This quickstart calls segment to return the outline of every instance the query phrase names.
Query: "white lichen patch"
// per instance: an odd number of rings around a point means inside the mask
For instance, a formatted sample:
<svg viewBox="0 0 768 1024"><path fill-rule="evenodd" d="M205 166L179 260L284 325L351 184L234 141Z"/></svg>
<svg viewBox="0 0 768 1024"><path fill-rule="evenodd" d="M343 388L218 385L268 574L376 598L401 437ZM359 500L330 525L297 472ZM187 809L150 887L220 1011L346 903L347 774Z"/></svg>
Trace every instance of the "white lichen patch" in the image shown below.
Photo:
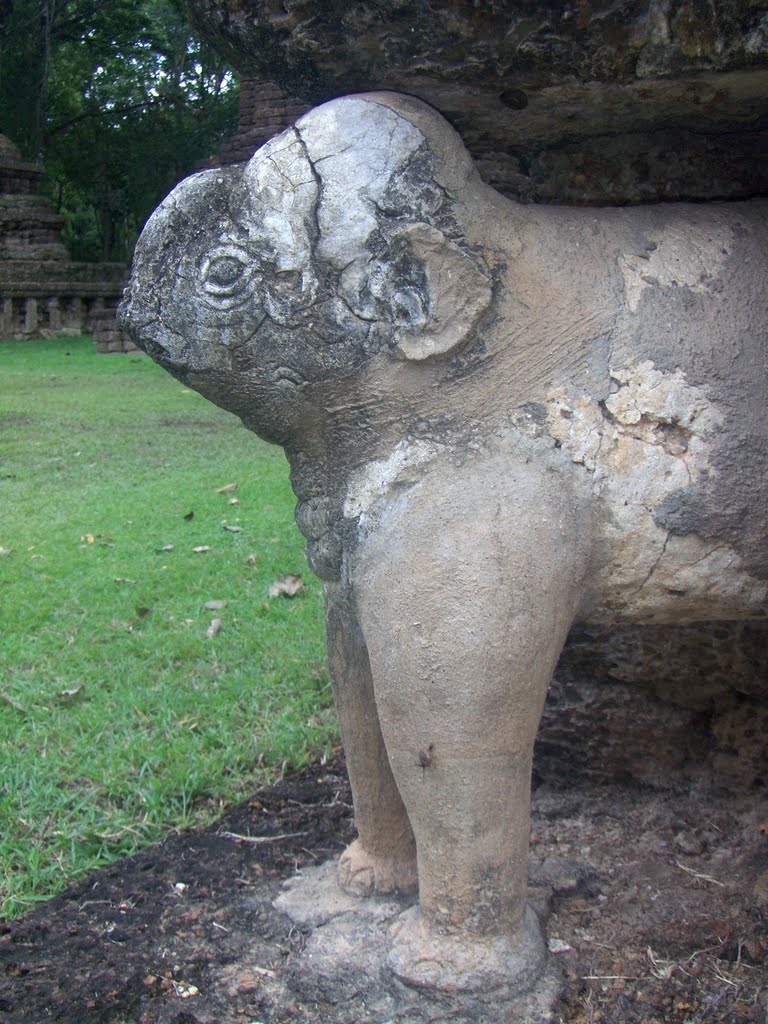
<svg viewBox="0 0 768 1024"><path fill-rule="evenodd" d="M263 248L268 256L274 259L276 269L280 271L304 270L312 259L312 242L307 226L312 223L319 194L318 185L300 139L291 133L284 133L267 143L246 166L243 173L249 196L258 197L258 203L253 203L249 227L250 240Z"/></svg>
<svg viewBox="0 0 768 1024"><path fill-rule="evenodd" d="M592 398L585 396L570 396L564 386L552 390L548 396L547 406L548 432L555 438L574 463L584 465L589 471L594 472L596 468L598 455L603 442L603 438L609 426L597 402Z"/></svg>
<svg viewBox="0 0 768 1024"><path fill-rule="evenodd" d="M706 442L723 420L704 388L689 385L682 370L660 371L648 359L631 367L611 368L609 372L615 389L602 403L585 394L572 394L564 387L553 389L547 397L547 429L571 460L596 474L596 483L607 473L631 477L646 465L661 475L663 490L668 493L673 481L693 482L709 465Z"/></svg>
<svg viewBox="0 0 768 1024"><path fill-rule="evenodd" d="M657 237L650 240L650 249L645 255L625 254L619 257L619 264L624 280L626 302L632 314L637 312L643 292L650 287L672 288L685 286L695 292L706 292L717 278L723 263L732 250L734 238L732 229L728 225L714 222L704 231L692 232L689 224L671 224Z"/></svg>
<svg viewBox="0 0 768 1024"><path fill-rule="evenodd" d="M438 451L438 446L422 441L414 442L400 441L387 459L371 461L354 473L350 479L343 511L344 517L350 519L365 514L379 498L385 495L395 480L407 470L420 465L435 457Z"/></svg>
<svg viewBox="0 0 768 1024"><path fill-rule="evenodd" d="M659 621L668 615L673 619L711 617L719 606L724 615L744 611L758 603L766 587L743 572L741 556L728 545L693 534L683 537L672 536L655 522L655 513L665 499L714 471L711 462L711 442L723 419L704 388L689 385L682 370L660 371L648 360L632 366L609 369L615 391L603 402L559 388L549 392L547 404L547 430L570 459L590 472L605 548L606 562L594 582L599 603L598 618L606 608L631 618Z"/></svg>
<svg viewBox="0 0 768 1024"><path fill-rule="evenodd" d="M657 370L651 361L644 361L631 368L611 369L611 379L620 387L605 400L604 406L615 421L641 439L651 443L665 443L655 432L659 426L676 427L691 434L706 435L721 422L721 418L714 408L704 389L687 384L682 370L678 369L671 373Z"/></svg>

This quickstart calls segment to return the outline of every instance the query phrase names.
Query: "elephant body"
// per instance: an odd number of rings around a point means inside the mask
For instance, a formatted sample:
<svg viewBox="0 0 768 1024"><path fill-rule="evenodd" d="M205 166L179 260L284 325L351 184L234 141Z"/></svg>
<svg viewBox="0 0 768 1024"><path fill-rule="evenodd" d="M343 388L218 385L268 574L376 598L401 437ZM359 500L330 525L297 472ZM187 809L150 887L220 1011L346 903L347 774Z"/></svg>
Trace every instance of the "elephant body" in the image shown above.
<svg viewBox="0 0 768 1024"><path fill-rule="evenodd" d="M393 940L392 966L405 981L447 987L529 982L543 959L525 903L531 753L546 690L573 622L682 622L764 616L768 573L766 399L768 203L583 209L515 205L481 183L458 137L435 112L407 96L372 94L333 101L311 112L241 167L199 174L180 184L149 221L140 241L121 318L134 340L171 372L287 451L311 566L324 581L329 659L360 835L339 862L342 885L357 893L419 890L419 909L406 916Z"/></svg>

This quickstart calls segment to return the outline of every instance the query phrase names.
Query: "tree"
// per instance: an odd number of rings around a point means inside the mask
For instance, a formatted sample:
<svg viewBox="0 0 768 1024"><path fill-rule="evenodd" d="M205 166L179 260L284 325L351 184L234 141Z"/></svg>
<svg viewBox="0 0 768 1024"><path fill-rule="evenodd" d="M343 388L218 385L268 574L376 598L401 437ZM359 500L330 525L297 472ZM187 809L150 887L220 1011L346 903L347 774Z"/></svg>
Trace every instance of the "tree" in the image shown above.
<svg viewBox="0 0 768 1024"><path fill-rule="evenodd" d="M76 258L128 258L135 235L153 206L199 160L212 154L237 125L237 81L222 60L193 33L175 0L115 0L107 4L89 0L14 0L4 23L0 54L0 124L28 157L43 157L49 191L66 219L65 238Z"/></svg>

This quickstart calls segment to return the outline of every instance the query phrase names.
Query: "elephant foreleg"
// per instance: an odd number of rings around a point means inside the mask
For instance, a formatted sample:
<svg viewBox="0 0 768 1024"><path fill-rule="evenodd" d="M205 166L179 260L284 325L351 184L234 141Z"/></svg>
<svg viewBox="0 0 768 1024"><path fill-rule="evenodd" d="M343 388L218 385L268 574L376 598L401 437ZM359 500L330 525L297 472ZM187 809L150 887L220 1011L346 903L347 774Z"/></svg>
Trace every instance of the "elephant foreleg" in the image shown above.
<svg viewBox="0 0 768 1024"><path fill-rule="evenodd" d="M366 554L358 584L358 601L370 658L376 700L388 757L416 837L420 912L409 915L395 941L395 967L406 980L442 986L501 984L507 975L530 969L536 943L525 908L532 750L548 685L575 612L584 559L572 511L538 479L529 471L506 483L479 480L478 486L501 491L497 514L478 520L474 489L466 486L455 495L423 485L388 515Z"/></svg>

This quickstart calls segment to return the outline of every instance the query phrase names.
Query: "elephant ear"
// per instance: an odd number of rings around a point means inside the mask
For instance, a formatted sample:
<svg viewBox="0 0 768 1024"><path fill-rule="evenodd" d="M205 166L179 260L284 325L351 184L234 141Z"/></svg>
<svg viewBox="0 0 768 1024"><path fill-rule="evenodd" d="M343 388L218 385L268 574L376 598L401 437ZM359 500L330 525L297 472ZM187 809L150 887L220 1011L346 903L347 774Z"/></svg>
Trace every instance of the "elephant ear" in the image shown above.
<svg viewBox="0 0 768 1024"><path fill-rule="evenodd" d="M491 303L492 293L488 278L470 257L440 231L425 224L416 224L405 229L400 236L408 246L415 260L423 269L425 291L422 315L416 318L417 323L401 324L396 327L394 338L397 353L403 358L413 361L420 361L447 356L463 343Z"/></svg>

